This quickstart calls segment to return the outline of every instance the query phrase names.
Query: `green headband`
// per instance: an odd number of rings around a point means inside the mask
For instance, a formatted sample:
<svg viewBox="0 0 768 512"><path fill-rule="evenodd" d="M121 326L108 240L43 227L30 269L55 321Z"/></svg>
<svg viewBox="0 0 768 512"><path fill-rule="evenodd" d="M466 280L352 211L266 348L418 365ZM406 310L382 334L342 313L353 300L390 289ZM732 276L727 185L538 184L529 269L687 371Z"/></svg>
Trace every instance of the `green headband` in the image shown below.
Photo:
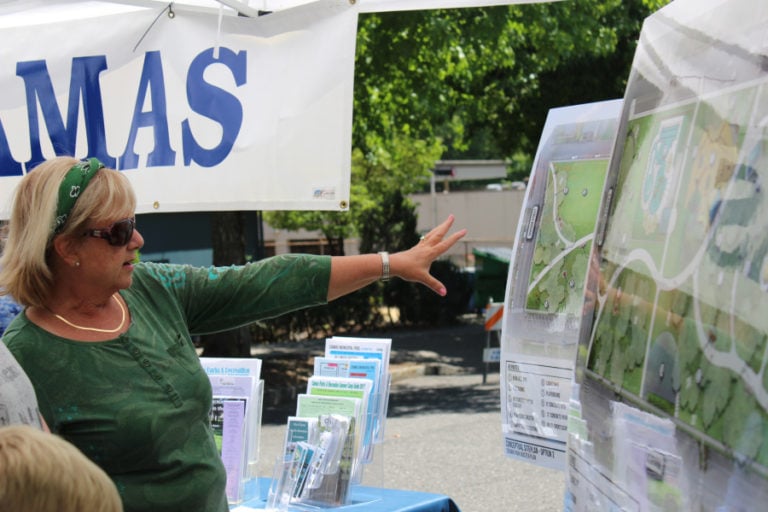
<svg viewBox="0 0 768 512"><path fill-rule="evenodd" d="M77 200L98 170L105 167L97 158L91 158L86 161L80 162L68 170L59 188L59 191L56 216L54 228L54 235L60 233L66 223L69 216Z"/></svg>

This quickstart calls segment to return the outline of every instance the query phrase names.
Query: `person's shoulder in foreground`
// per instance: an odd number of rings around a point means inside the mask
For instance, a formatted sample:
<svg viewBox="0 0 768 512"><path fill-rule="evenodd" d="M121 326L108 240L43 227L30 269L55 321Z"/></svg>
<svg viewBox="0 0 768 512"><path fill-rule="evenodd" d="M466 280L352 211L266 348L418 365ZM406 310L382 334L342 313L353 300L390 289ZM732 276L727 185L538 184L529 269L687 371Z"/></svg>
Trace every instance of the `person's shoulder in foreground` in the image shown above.
<svg viewBox="0 0 768 512"><path fill-rule="evenodd" d="M44 428L39 412L34 389L28 377L4 343L0 341L0 382L0 426L19 424L31 425L38 428Z"/></svg>

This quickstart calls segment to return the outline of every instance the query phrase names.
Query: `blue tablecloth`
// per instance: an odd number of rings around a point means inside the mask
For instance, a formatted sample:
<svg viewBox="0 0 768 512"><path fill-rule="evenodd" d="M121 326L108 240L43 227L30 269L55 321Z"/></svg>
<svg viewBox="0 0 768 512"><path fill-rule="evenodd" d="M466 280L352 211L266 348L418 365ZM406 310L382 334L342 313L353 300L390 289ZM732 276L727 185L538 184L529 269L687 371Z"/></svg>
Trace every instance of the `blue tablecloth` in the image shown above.
<svg viewBox="0 0 768 512"><path fill-rule="evenodd" d="M460 512L458 507L449 497L439 494L359 486L352 486L351 491L351 499L349 504L341 507L314 509L323 511L350 512L362 511L369 512ZM271 480L266 478L261 478L256 482L248 485L258 485L258 492L251 487L250 494L257 496L238 505L255 509L264 509L266 505L265 501Z"/></svg>

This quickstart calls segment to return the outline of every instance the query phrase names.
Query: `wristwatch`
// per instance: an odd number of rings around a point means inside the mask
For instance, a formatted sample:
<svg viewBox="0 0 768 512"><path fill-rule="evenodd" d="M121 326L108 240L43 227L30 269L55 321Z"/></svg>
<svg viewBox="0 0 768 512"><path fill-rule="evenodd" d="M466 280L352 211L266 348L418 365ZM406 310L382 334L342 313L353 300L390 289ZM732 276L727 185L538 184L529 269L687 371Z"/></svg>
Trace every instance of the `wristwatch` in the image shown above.
<svg viewBox="0 0 768 512"><path fill-rule="evenodd" d="M378 253L380 255L382 264L382 271L381 280L386 281L390 280L390 270L389 253L386 251L382 251Z"/></svg>

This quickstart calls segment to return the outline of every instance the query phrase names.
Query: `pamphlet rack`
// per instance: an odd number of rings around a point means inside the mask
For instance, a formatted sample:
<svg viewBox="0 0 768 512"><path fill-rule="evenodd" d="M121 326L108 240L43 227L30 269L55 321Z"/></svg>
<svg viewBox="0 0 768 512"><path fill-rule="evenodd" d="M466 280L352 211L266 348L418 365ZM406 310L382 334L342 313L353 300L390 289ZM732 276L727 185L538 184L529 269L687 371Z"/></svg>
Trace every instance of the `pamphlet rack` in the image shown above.
<svg viewBox="0 0 768 512"><path fill-rule="evenodd" d="M391 378L389 366L390 339L333 337L326 340L325 356L316 358L314 376L308 380L307 393L297 396L296 415L288 418L284 448L275 462L270 488L266 500L268 509L280 511L307 511L353 504L357 505L381 500L374 489L383 487L383 458L379 452L383 445L386 414ZM355 488L365 484L365 492L356 492Z"/></svg>

